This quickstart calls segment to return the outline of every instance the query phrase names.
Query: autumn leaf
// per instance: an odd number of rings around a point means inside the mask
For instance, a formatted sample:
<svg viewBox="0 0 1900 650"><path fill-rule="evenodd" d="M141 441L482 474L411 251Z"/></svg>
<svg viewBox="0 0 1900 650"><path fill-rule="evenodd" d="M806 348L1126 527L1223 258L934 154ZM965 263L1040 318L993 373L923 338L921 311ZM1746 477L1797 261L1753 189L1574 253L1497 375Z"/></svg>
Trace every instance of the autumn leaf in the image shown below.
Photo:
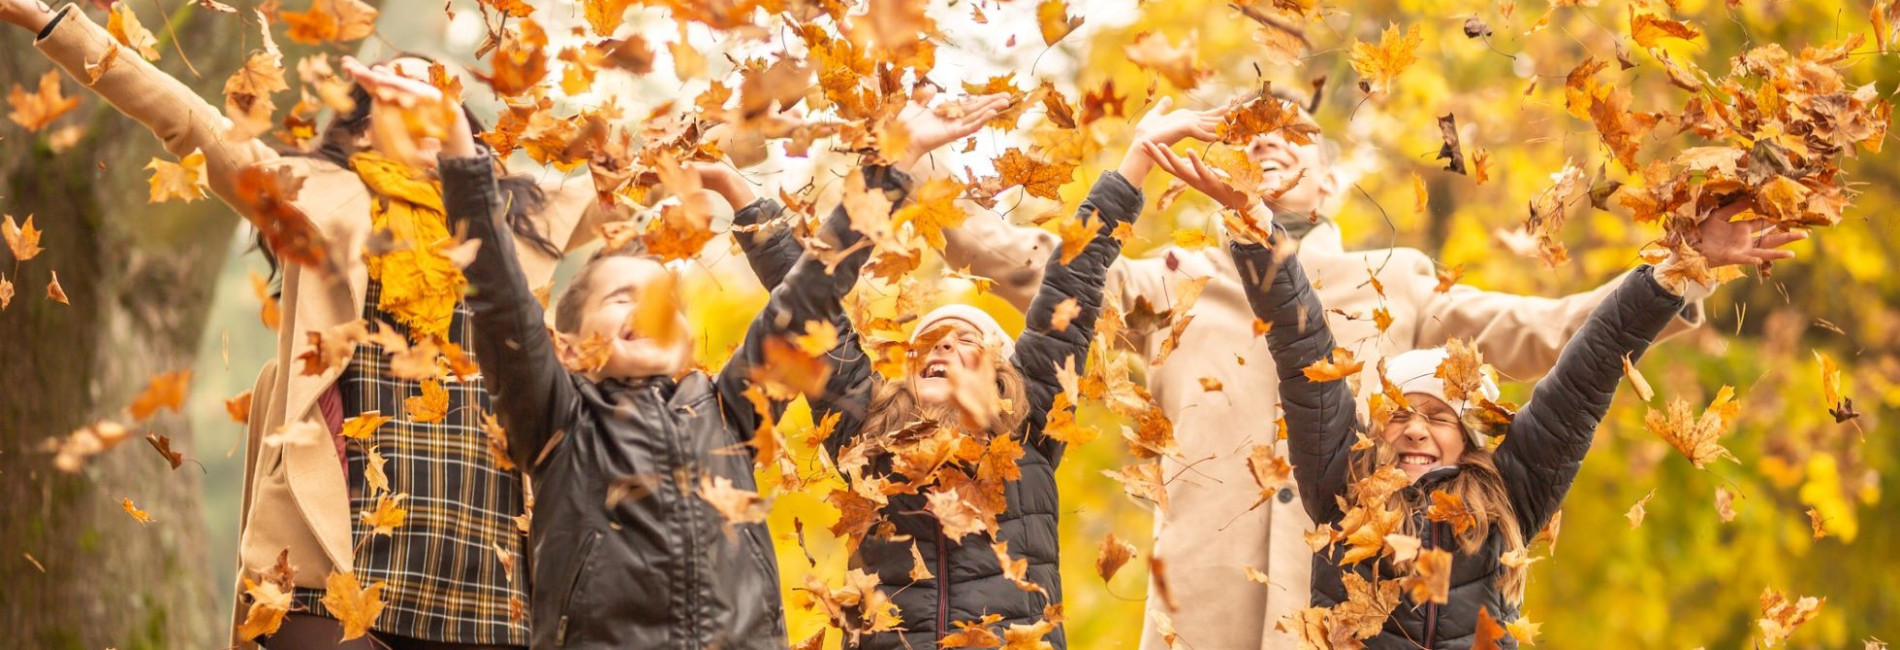
<svg viewBox="0 0 1900 650"><path fill-rule="evenodd" d="M347 641L365 636L374 625L385 605L381 597L382 581L363 589L354 573L333 572L326 578L324 594L321 602L327 613L341 624L343 631L340 641Z"/></svg>
<svg viewBox="0 0 1900 650"><path fill-rule="evenodd" d="M894 223L909 223L934 249L941 250L947 245L943 231L961 226L967 217L967 213L955 205L954 201L964 192L965 185L953 178L931 178L913 191L909 202L890 216Z"/></svg>
<svg viewBox="0 0 1900 650"><path fill-rule="evenodd" d="M281 167L251 166L239 171L234 183L234 206L265 238L272 253L282 260L320 269L327 269L326 238L307 215L295 204L304 179Z"/></svg>
<svg viewBox="0 0 1900 650"><path fill-rule="evenodd" d="M1474 632L1471 650L1499 650L1500 643L1508 632L1490 613L1488 608L1481 607L1478 613L1478 619Z"/></svg>
<svg viewBox="0 0 1900 650"><path fill-rule="evenodd" d="M1505 631L1522 644L1535 645L1542 623L1535 623L1526 618L1521 617L1504 625Z"/></svg>
<svg viewBox="0 0 1900 650"><path fill-rule="evenodd" d="M1630 7L1631 36L1638 46L1645 48L1655 48L1661 40L1669 38L1692 40L1702 35L1701 30L1691 25L1678 21L1662 18L1650 13L1636 11L1636 7L1633 3Z"/></svg>
<svg viewBox="0 0 1900 650"><path fill-rule="evenodd" d="M1114 575L1133 557L1137 550L1133 544L1118 537L1111 531L1101 542L1095 564L1097 573L1105 583L1111 580Z"/></svg>
<svg viewBox="0 0 1900 650"><path fill-rule="evenodd" d="M1019 148L1011 147L995 160L995 166L1002 180L1002 189L1021 184L1028 195L1059 201L1058 188L1072 180L1077 164L1072 161L1045 161L1025 153Z"/></svg>
<svg viewBox="0 0 1900 650"><path fill-rule="evenodd" d="M146 439L155 450L165 459L172 470L180 469L184 460L183 453L171 450L171 439L167 436L155 434L147 434Z"/></svg>
<svg viewBox="0 0 1900 650"><path fill-rule="evenodd" d="M296 42L308 44L321 44L327 42L348 42L362 39L373 33L378 10L360 0L312 0L308 9L302 13L281 11L277 15L288 28L287 37Z"/></svg>
<svg viewBox="0 0 1900 650"><path fill-rule="evenodd" d="M406 521L407 509L401 507L401 502L408 498L407 494L385 495L378 498L375 508L361 512L361 518L365 526L370 528L369 535L392 535L394 530L403 526Z"/></svg>
<svg viewBox="0 0 1900 650"><path fill-rule="evenodd" d="M244 580L245 587L243 595L249 600L245 620L238 625L237 634L240 639L247 641L274 634L279 630L285 616L295 603L290 589L271 580L256 583L246 576Z"/></svg>
<svg viewBox="0 0 1900 650"><path fill-rule="evenodd" d="M1394 22L1383 31L1378 45L1356 41L1352 44L1349 60L1350 66L1364 79L1372 93L1385 92L1396 78L1417 61L1416 51L1423 41L1418 25L1412 25L1402 33Z"/></svg>
<svg viewBox="0 0 1900 650"><path fill-rule="evenodd" d="M1351 351L1342 347L1334 349L1329 357L1318 360L1303 369L1304 375L1310 380L1316 382L1328 382L1343 379L1357 374L1363 370L1364 362L1356 360Z"/></svg>
<svg viewBox="0 0 1900 650"><path fill-rule="evenodd" d="M156 49L157 37L143 26L127 4L121 2L113 5L108 18L107 31L120 43L135 50L148 61L158 61L161 53Z"/></svg>
<svg viewBox="0 0 1900 650"><path fill-rule="evenodd" d="M1066 331L1074 318L1080 315L1081 309L1076 298L1071 297L1063 300L1056 305L1051 316L1050 326L1053 331L1060 332Z"/></svg>
<svg viewBox="0 0 1900 650"><path fill-rule="evenodd" d="M60 284L57 275L57 271L53 271L47 289L47 295L48 299L61 304L69 305L70 303L67 295Z"/></svg>
<svg viewBox="0 0 1900 650"><path fill-rule="evenodd" d="M1654 396L1654 392L1650 385L1639 371L1632 364L1627 353L1622 359L1623 370L1625 377L1630 383L1638 398L1645 402L1650 402Z"/></svg>
<svg viewBox="0 0 1900 650"><path fill-rule="evenodd" d="M11 301L15 294L14 284L6 278L4 273L0 273L0 311L4 310L9 306Z"/></svg>
<svg viewBox="0 0 1900 650"><path fill-rule="evenodd" d="M938 521L945 537L953 543L959 543L966 536L985 531L988 527L979 510L954 488L935 488L926 493L926 510Z"/></svg>
<svg viewBox="0 0 1900 650"><path fill-rule="evenodd" d="M153 523L153 520L146 511L136 507L130 498L122 498L121 503L122 509L136 521L143 525Z"/></svg>
<svg viewBox="0 0 1900 650"><path fill-rule="evenodd" d="M424 423L440 421L447 413L449 398L448 392L438 380L430 380L422 383L420 395L405 398L405 412L412 421Z"/></svg>
<svg viewBox="0 0 1900 650"><path fill-rule="evenodd" d="M8 118L30 131L40 131L62 116L78 107L81 98L63 96L60 85L60 76L58 70L50 70L40 77L37 91L29 94L18 83L11 86L8 101L13 110L8 114Z"/></svg>
<svg viewBox="0 0 1900 650"><path fill-rule="evenodd" d="M698 496L714 508L725 520L728 526L735 524L764 522L767 513L767 504L762 500L757 492L737 488L731 479L723 476L713 476L709 474L700 478Z"/></svg>
<svg viewBox="0 0 1900 650"><path fill-rule="evenodd" d="M177 163L166 161L156 158L152 159L144 169L154 172L150 179L150 203L160 203L179 198L188 203L204 198L208 182L205 172L205 154L200 150L195 150Z"/></svg>
<svg viewBox="0 0 1900 650"><path fill-rule="evenodd" d="M1212 71L1200 65L1194 55L1198 48L1195 36L1191 34L1178 45L1171 44L1165 36L1155 32L1142 32L1122 51L1130 63L1160 75L1180 90L1192 90L1203 80L1211 75Z"/></svg>
<svg viewBox="0 0 1900 650"><path fill-rule="evenodd" d="M4 221L0 221L0 233L13 255L16 262L23 262L33 258L43 251L40 245L42 232L34 227L33 215L29 215L17 225L12 215L4 215Z"/></svg>
<svg viewBox="0 0 1900 650"><path fill-rule="evenodd" d="M1068 8L1065 0L1042 0L1037 7L1037 20L1041 35L1046 45L1052 46L1084 23L1084 16L1068 16Z"/></svg>
<svg viewBox="0 0 1900 650"><path fill-rule="evenodd" d="M1652 489L1649 493L1637 502L1627 511L1625 516L1629 520L1631 529L1637 528L1644 520L1646 513L1645 506L1655 495L1656 490Z"/></svg>
<svg viewBox="0 0 1900 650"><path fill-rule="evenodd" d="M130 413L135 420L147 419L161 409L168 409L179 413L190 384L191 370L187 369L153 376L144 390L132 400L128 407Z"/></svg>
<svg viewBox="0 0 1900 650"><path fill-rule="evenodd" d="M1431 549L1420 551L1413 565L1415 574L1402 580L1401 587L1407 590L1412 601L1421 604L1426 603L1447 604L1449 600L1450 581L1452 569L1452 553L1441 549Z"/></svg>
<svg viewBox="0 0 1900 650"><path fill-rule="evenodd" d="M1808 516L1814 539L1818 540L1827 536L1828 532L1825 527L1825 519L1817 509L1811 507L1804 513Z"/></svg>
<svg viewBox="0 0 1900 650"><path fill-rule="evenodd" d="M1073 262L1099 234L1102 225L1095 211L1083 217L1069 216L1059 223L1059 234L1061 242L1061 253L1060 262L1065 266Z"/></svg>
<svg viewBox="0 0 1900 650"><path fill-rule="evenodd" d="M1292 467L1285 459L1276 453L1273 445L1263 444L1254 444L1246 461L1250 473L1260 491L1258 499L1249 510L1255 509L1271 500L1291 479Z"/></svg>
<svg viewBox="0 0 1900 650"><path fill-rule="evenodd" d="M1756 621L1763 634L1763 644L1767 647L1773 647L1783 642L1801 625L1813 618L1826 599L1811 597L1803 597L1794 602L1789 602L1786 595L1771 588L1766 588L1760 599L1763 615Z"/></svg>
<svg viewBox="0 0 1900 650"><path fill-rule="evenodd" d="M1454 535L1460 535L1476 524L1475 516L1467 507L1461 496L1441 490L1434 490L1430 495L1431 504L1427 510L1428 520L1452 524Z"/></svg>
<svg viewBox="0 0 1900 650"><path fill-rule="evenodd" d="M1733 401L1733 387L1723 386L1706 412L1698 416L1693 413L1686 401L1679 398L1672 400L1666 411L1649 410L1645 418L1645 424L1650 431L1661 437L1684 455L1699 469L1720 458L1737 459L1719 444L1719 440L1727 431L1739 413L1739 403Z"/></svg>

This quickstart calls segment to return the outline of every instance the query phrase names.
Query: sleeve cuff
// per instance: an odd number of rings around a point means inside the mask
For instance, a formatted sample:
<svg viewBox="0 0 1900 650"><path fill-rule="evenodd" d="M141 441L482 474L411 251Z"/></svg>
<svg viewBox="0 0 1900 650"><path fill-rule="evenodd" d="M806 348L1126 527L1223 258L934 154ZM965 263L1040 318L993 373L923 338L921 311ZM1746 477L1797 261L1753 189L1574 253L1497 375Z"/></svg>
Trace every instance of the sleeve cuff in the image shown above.
<svg viewBox="0 0 1900 650"><path fill-rule="evenodd" d="M67 14L72 8L71 4L61 8L36 36L36 40L43 40L48 37L61 22Z"/></svg>

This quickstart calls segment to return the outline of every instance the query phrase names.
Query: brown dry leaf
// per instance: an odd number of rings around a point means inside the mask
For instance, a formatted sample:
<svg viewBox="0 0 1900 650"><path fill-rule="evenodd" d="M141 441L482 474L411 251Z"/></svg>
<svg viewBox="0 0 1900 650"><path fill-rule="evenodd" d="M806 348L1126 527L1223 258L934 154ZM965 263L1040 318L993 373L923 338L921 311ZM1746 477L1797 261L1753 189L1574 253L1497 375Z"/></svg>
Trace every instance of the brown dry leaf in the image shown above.
<svg viewBox="0 0 1900 650"><path fill-rule="evenodd" d="M1051 328L1057 332L1066 331L1074 318L1080 315L1081 309L1076 298L1070 297L1057 304L1051 317Z"/></svg>
<svg viewBox="0 0 1900 650"><path fill-rule="evenodd" d="M1204 79L1211 75L1212 71L1200 65L1194 56L1197 49L1196 36L1191 34L1178 45L1171 44L1167 38L1157 32L1141 32L1123 51L1128 60L1139 67L1157 73L1181 90L1192 90Z"/></svg>
<svg viewBox="0 0 1900 650"><path fill-rule="evenodd" d="M127 3L120 2L113 5L108 18L107 31L120 43L135 50L148 61L159 61L160 54L156 47L157 37L142 25Z"/></svg>
<svg viewBox="0 0 1900 650"><path fill-rule="evenodd" d="M153 376L145 389L131 401L128 407L130 413L135 420L147 419L161 409L168 409L174 412L180 412L190 383L192 371L187 369Z"/></svg>
<svg viewBox="0 0 1900 650"><path fill-rule="evenodd" d="M1650 402L1654 396L1654 392L1650 385L1643 376L1634 366L1627 355L1622 358L1622 362L1625 378L1629 381L1637 396L1644 402Z"/></svg>
<svg viewBox="0 0 1900 650"><path fill-rule="evenodd" d="M1760 599L1763 612L1762 617L1756 621L1763 634L1763 646L1774 647L1787 639L1800 626L1814 617L1821 605L1825 602L1825 598L1803 597L1794 602L1789 602L1786 595L1771 588L1766 588Z"/></svg>
<svg viewBox="0 0 1900 650"><path fill-rule="evenodd" d="M381 454L378 446L372 444L364 448L365 462L364 478L366 484L372 497L380 496L390 492L390 486L389 479L384 469L386 465L386 458Z"/></svg>
<svg viewBox="0 0 1900 650"><path fill-rule="evenodd" d="M1453 528L1454 535L1461 535L1476 523L1475 517L1460 496L1440 490L1434 490L1430 495L1431 504L1428 509L1427 516L1432 521L1450 523Z"/></svg>
<svg viewBox="0 0 1900 650"><path fill-rule="evenodd" d="M370 535L391 535L395 529L402 527L406 521L407 509L400 507L402 502L408 498L407 494L386 495L378 498L375 508L361 513L361 518L364 524L370 527Z"/></svg>
<svg viewBox="0 0 1900 650"><path fill-rule="evenodd" d="M1422 41L1418 25L1412 25L1402 33L1394 22L1383 31L1378 45L1355 41L1352 46L1349 62L1352 67L1363 79L1373 94L1389 90L1390 83L1417 61L1416 52Z"/></svg>
<svg viewBox="0 0 1900 650"><path fill-rule="evenodd" d="M1001 178L1001 189L1022 184L1026 194L1052 200L1060 200L1058 189L1072 180L1077 164L1072 161L1049 161L1040 159L1025 153L1019 148L1011 147L995 160L995 165Z"/></svg>
<svg viewBox="0 0 1900 650"><path fill-rule="evenodd" d="M1724 486L1718 486L1715 495L1715 505L1720 521L1727 523L1731 522L1737 517L1733 507L1733 501L1735 493Z"/></svg>
<svg viewBox="0 0 1900 650"><path fill-rule="evenodd" d="M55 453L54 468L66 473L77 473L89 459L122 443L129 435L125 427L115 422L100 420L75 431L67 437L50 439L43 443L44 447Z"/></svg>
<svg viewBox="0 0 1900 650"><path fill-rule="evenodd" d="M1707 411L1698 416L1693 413L1686 401L1679 398L1672 400L1666 411L1649 410L1645 418L1645 424L1648 428L1682 453L1699 469L1709 463L1722 458L1736 459L1731 453L1720 445L1719 441L1739 414L1739 403L1733 400L1733 387L1723 386Z"/></svg>
<svg viewBox="0 0 1900 650"><path fill-rule="evenodd" d="M378 582L364 589L354 574L333 572L326 578L324 595L321 602L328 614L341 624L343 631L340 641L347 641L365 636L374 625L385 605L381 597L381 591L384 583Z"/></svg>
<svg viewBox="0 0 1900 650"><path fill-rule="evenodd" d="M1652 489L1649 493L1637 502L1627 511L1626 516L1630 523L1632 529L1637 528L1641 524L1646 514L1645 505L1655 496L1656 490Z"/></svg>
<svg viewBox="0 0 1900 650"><path fill-rule="evenodd" d="M1434 376L1443 380L1447 400L1455 401L1465 400L1474 401L1482 398L1482 388L1488 366L1476 348L1465 339L1450 339L1445 346L1447 357L1435 371Z"/></svg>
<svg viewBox="0 0 1900 650"><path fill-rule="evenodd" d="M1415 574L1404 579L1401 586L1408 591L1410 598L1416 603L1429 603L1445 604L1449 602L1449 593L1452 562L1452 553L1439 549L1431 549L1419 552L1414 563Z"/></svg>
<svg viewBox="0 0 1900 650"><path fill-rule="evenodd" d="M1249 509L1255 509L1271 500L1291 479L1292 467L1286 460L1275 452L1274 444L1254 444L1246 461L1248 468L1260 491L1259 499Z"/></svg>
<svg viewBox="0 0 1900 650"><path fill-rule="evenodd" d="M17 225L12 215L4 215L4 221L0 221L0 233L17 262L24 262L37 256L43 249L40 245L42 231L36 229L33 223L33 215L29 215Z"/></svg>
<svg viewBox="0 0 1900 650"><path fill-rule="evenodd" d="M1478 618L1471 650L1499 650L1500 643L1508 632L1490 613L1488 609L1481 607Z"/></svg>
<svg viewBox="0 0 1900 650"><path fill-rule="evenodd" d="M1047 591L1041 586L1029 581L1027 575L1028 562L1027 558L1014 558L1009 554L1007 542L992 542L991 547L1002 570L1002 575L1018 588L1024 591L1047 595Z"/></svg>
<svg viewBox="0 0 1900 650"><path fill-rule="evenodd" d="M368 440L381 425L392 420L393 418L381 415L379 411L367 411L344 421L339 435L348 439Z"/></svg>
<svg viewBox="0 0 1900 650"><path fill-rule="evenodd" d="M305 12L279 12L278 16L288 28L287 37L296 42L308 44L319 44L327 42L346 42L360 40L373 33L378 10L360 0L314 0Z"/></svg>
<svg viewBox="0 0 1900 650"><path fill-rule="evenodd" d="M228 413L234 422L242 424L247 423L252 410L252 391L248 390L233 398L227 399L224 403Z"/></svg>
<svg viewBox="0 0 1900 650"><path fill-rule="evenodd" d="M1074 261L1099 234L1102 224L1094 211L1085 217L1079 218L1072 216L1064 218L1058 225L1062 251L1060 261L1065 266Z"/></svg>
<svg viewBox="0 0 1900 650"><path fill-rule="evenodd" d="M967 213L955 205L954 201L964 192L967 186L953 178L931 178L911 193L911 201L889 216L894 223L908 223L935 249L942 250L947 243L943 231L960 227L967 217Z"/></svg>
<svg viewBox="0 0 1900 650"><path fill-rule="evenodd" d="M160 203L174 199L179 199L189 203L205 197L205 191L208 187L208 179L205 172L205 154L200 150L195 150L176 163L153 158L144 169L154 172L149 180L150 190L149 203Z"/></svg>
<svg viewBox="0 0 1900 650"><path fill-rule="evenodd" d="M954 626L958 628L957 632L944 636L937 645L941 648L992 648L1000 646L1004 643L1003 639L990 630L987 625L1001 620L1000 615L990 614L981 621L953 621Z"/></svg>
<svg viewBox="0 0 1900 650"><path fill-rule="evenodd" d="M699 484L699 497L713 507L726 521L728 526L734 524L763 522L768 513L767 506L756 491L746 490L736 487L731 479L723 476L713 476L709 474L701 477Z"/></svg>
<svg viewBox="0 0 1900 650"><path fill-rule="evenodd" d="M761 349L763 363L752 368L751 380L760 386L767 396L777 399L789 399L801 394L809 396L822 395L832 369L826 358L829 350L815 355L806 353L800 346L784 338L775 336L764 339Z"/></svg>
<svg viewBox="0 0 1900 650"><path fill-rule="evenodd" d="M1167 509L1168 505L1165 487L1161 479L1162 473L1158 462L1131 464L1116 471L1103 470L1102 474L1122 484L1125 494L1131 499L1145 506L1151 505L1164 513Z"/></svg>
<svg viewBox="0 0 1900 650"><path fill-rule="evenodd" d="M3 273L0 273L0 310L4 310L9 306L11 301L15 294L15 290L12 282L7 279Z"/></svg>
<svg viewBox="0 0 1900 650"><path fill-rule="evenodd" d="M940 487L929 490L926 495L927 502L926 509L939 523L946 538L953 543L959 543L964 537L987 530L987 524L980 510L961 494L957 488L944 488Z"/></svg>
<svg viewBox="0 0 1900 650"><path fill-rule="evenodd" d="M165 459L172 470L180 469L184 460L183 453L171 450L171 439L167 436L155 434L147 434L146 439L151 446Z"/></svg>
<svg viewBox="0 0 1900 650"><path fill-rule="evenodd" d="M1118 537L1111 531L1101 542L1095 564L1097 573L1105 583L1111 580L1116 573L1133 557L1137 550L1133 544Z"/></svg>
<svg viewBox="0 0 1900 650"><path fill-rule="evenodd" d="M30 131L40 131L65 114L77 108L80 102L80 97L63 97L60 85L60 73L56 70L50 70L40 77L36 93L27 93L18 83L12 86L7 99L13 110L8 114L8 118Z"/></svg>
<svg viewBox="0 0 1900 650"><path fill-rule="evenodd" d="M67 295L61 286L58 279L57 272L53 270L47 289L47 293L48 299L61 304L69 305L70 303Z"/></svg>
<svg viewBox="0 0 1900 650"><path fill-rule="evenodd" d="M1303 372L1308 379L1315 382L1327 382L1339 380L1358 374L1363 370L1364 362L1356 360L1351 351L1341 347L1335 349L1328 358L1319 360L1303 369Z"/></svg>
<svg viewBox="0 0 1900 650"><path fill-rule="evenodd" d="M447 413L449 398L448 392L439 380L429 380L421 383L421 395L405 398L405 412L413 422L427 423L440 421Z"/></svg>
<svg viewBox="0 0 1900 650"><path fill-rule="evenodd" d="M264 166L251 166L240 170L234 183L235 200L234 205L264 236L270 249L279 259L322 270L326 269L325 236L294 202L299 195L304 178L293 174L286 168L268 168Z"/></svg>
<svg viewBox="0 0 1900 650"><path fill-rule="evenodd" d="M122 498L121 503L122 509L135 520L142 525L148 524L153 522L153 520L146 511L136 507L130 498Z"/></svg>
<svg viewBox="0 0 1900 650"><path fill-rule="evenodd" d="M243 595L249 599L245 620L238 625L237 632L239 639L247 641L274 634L279 630L285 616L295 603L290 589L271 580L256 583L246 576L244 580L245 587Z"/></svg>
<svg viewBox="0 0 1900 650"><path fill-rule="evenodd" d="M1827 536L1828 532L1824 526L1825 518L1821 515L1817 509L1811 507L1804 513L1808 516L1814 539L1818 540Z"/></svg>

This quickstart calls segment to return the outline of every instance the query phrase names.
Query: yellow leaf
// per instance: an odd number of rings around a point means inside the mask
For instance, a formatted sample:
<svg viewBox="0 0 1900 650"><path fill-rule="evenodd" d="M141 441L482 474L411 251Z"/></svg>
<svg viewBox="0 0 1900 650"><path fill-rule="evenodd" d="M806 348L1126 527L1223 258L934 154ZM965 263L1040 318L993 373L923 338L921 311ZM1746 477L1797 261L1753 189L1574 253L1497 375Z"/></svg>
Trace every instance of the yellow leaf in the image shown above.
<svg viewBox="0 0 1900 650"><path fill-rule="evenodd" d="M1643 402L1650 402L1654 396L1654 391L1644 377L1634 366L1627 355L1622 358L1622 363L1625 376L1631 384L1637 395Z"/></svg>
<svg viewBox="0 0 1900 650"><path fill-rule="evenodd" d="M965 185L952 178L941 178L930 179L912 193L911 201L891 215L892 220L899 223L909 223L935 249L942 250L947 243L942 231L960 227L968 216L953 203L964 191Z"/></svg>
<svg viewBox="0 0 1900 650"><path fill-rule="evenodd" d="M1061 263L1065 265L1069 264L1084 251L1088 244L1094 240L1101 230L1101 221L1097 218L1096 213L1092 212L1084 218L1079 219L1073 216L1067 217L1059 223L1059 234L1062 244Z"/></svg>
<svg viewBox="0 0 1900 650"><path fill-rule="evenodd" d="M1081 309L1076 298L1070 297L1057 304L1051 317L1051 329L1058 332L1066 331L1074 318L1080 315Z"/></svg>
<svg viewBox="0 0 1900 650"><path fill-rule="evenodd" d="M325 594L321 602L328 614L333 617L341 624L343 631L340 642L363 637L374 625L385 605L381 597L381 590L384 583L378 582L364 589L353 573L339 573L333 572L325 580Z"/></svg>
<svg viewBox="0 0 1900 650"><path fill-rule="evenodd" d="M1413 602L1445 604L1449 603L1449 593L1452 564L1452 553L1441 549L1421 550L1414 562L1415 575L1404 579L1401 586L1408 590Z"/></svg>
<svg viewBox="0 0 1900 650"><path fill-rule="evenodd" d="M244 594L250 601L244 621L239 624L237 631L239 639L247 641L276 633L294 602L292 592L271 581L255 582L247 577L244 581L245 587Z"/></svg>
<svg viewBox="0 0 1900 650"><path fill-rule="evenodd" d="M37 92L29 94L17 83L11 87L8 100L13 110L8 114L8 118L30 131L40 131L62 116L78 107L81 98L76 97L64 98L60 84L60 73L56 70L49 70L40 77Z"/></svg>
<svg viewBox="0 0 1900 650"><path fill-rule="evenodd" d="M1319 360L1303 369L1305 376L1310 380L1316 382L1326 382L1339 380L1359 373L1363 368L1364 362L1356 360L1351 351L1341 347L1334 350L1329 358Z"/></svg>
<svg viewBox="0 0 1900 650"><path fill-rule="evenodd" d="M136 507L130 498L122 498L121 505L123 510L142 525L152 523L153 520L146 511Z"/></svg>
<svg viewBox="0 0 1900 650"><path fill-rule="evenodd" d="M1687 403L1679 398L1672 400L1666 411L1648 410L1644 425L1682 453L1699 469L1708 463L1724 457L1735 460L1734 456L1719 444L1720 437L1724 435L1739 411L1739 404L1732 401L1734 388L1724 385L1707 411L1699 416L1693 413Z"/></svg>
<svg viewBox="0 0 1900 650"><path fill-rule="evenodd" d="M1001 189L1021 184L1028 195L1059 201L1058 189L1072 180L1077 164L1072 161L1046 161L1031 156L1020 149L1012 147L995 160L995 165L1001 178Z"/></svg>
<svg viewBox="0 0 1900 650"><path fill-rule="evenodd" d="M1037 6L1037 16L1039 28L1045 44L1052 46L1085 22L1082 16L1071 17L1067 13L1066 0L1043 0Z"/></svg>
<svg viewBox="0 0 1900 650"><path fill-rule="evenodd" d="M1633 3L1630 7L1631 37L1641 48L1654 48L1662 39L1671 38L1690 40L1700 37L1702 33L1700 29L1682 22L1663 18L1647 12L1637 12Z"/></svg>
<svg viewBox="0 0 1900 650"><path fill-rule="evenodd" d="M24 262L37 256L43 249L39 244L43 232L34 227L33 216L29 214L21 223L16 224L12 215L4 215L4 221L0 223L0 234L13 254L16 262Z"/></svg>
<svg viewBox="0 0 1900 650"><path fill-rule="evenodd" d="M279 12L278 16L288 28L287 36L293 41L309 44L320 44L326 42L348 42L362 39L373 33L378 10L359 0L312 0L308 10L302 13L285 11Z"/></svg>
<svg viewBox="0 0 1900 650"><path fill-rule="evenodd" d="M156 49L157 39L154 34L145 28L126 3L121 2L113 5L108 18L107 30L117 41L135 50L148 61L158 61L161 53Z"/></svg>
<svg viewBox="0 0 1900 650"><path fill-rule="evenodd" d="M144 169L154 172L149 180L150 190L149 203L161 203L175 198L189 203L205 197L205 191L208 187L208 180L205 173L205 154L200 150L195 150L176 163L153 158Z"/></svg>
<svg viewBox="0 0 1900 650"><path fill-rule="evenodd" d="M1355 41L1352 46L1349 61L1353 69L1372 86L1374 93L1385 91L1391 82L1417 61L1416 52L1422 41L1418 25L1413 25L1401 34L1396 24L1390 24L1381 34L1380 43L1376 46L1367 43Z"/></svg>
<svg viewBox="0 0 1900 650"><path fill-rule="evenodd" d="M1195 36L1191 34L1178 45L1171 44L1167 38L1156 32L1141 32L1123 51L1128 61L1144 69L1157 73L1181 90L1191 90L1213 72L1196 62L1194 55L1198 48Z"/></svg>
<svg viewBox="0 0 1900 650"><path fill-rule="evenodd" d="M1652 489L1648 494L1637 502L1627 511L1626 516L1630 523L1632 529L1639 527L1645 517L1646 513L1645 506L1655 495L1656 490Z"/></svg>
<svg viewBox="0 0 1900 650"><path fill-rule="evenodd" d="M397 494L379 496L375 509L360 513L364 524L371 528L370 535L392 535L394 530L404 525L406 521L407 510L399 505L409 496L406 494Z"/></svg>
<svg viewBox="0 0 1900 650"><path fill-rule="evenodd" d="M145 390L135 397L128 407L129 412L135 420L147 419L161 409L169 409L175 413L180 412L190 384L191 371L187 369L153 376Z"/></svg>
<svg viewBox="0 0 1900 650"><path fill-rule="evenodd" d="M405 401L405 412L414 422L427 423L440 421L447 413L449 397L448 392L438 380L428 380L421 384L421 395L409 397Z"/></svg>

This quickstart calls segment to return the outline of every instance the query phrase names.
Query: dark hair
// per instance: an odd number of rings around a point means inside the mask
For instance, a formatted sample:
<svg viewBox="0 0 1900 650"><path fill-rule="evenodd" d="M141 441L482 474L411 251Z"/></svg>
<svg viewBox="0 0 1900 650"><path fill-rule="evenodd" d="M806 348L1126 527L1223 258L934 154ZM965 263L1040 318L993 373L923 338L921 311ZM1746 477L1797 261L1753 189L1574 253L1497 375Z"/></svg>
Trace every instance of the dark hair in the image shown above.
<svg viewBox="0 0 1900 650"><path fill-rule="evenodd" d="M573 334L578 332L583 309L594 282L595 271L605 259L618 257L647 258L644 248L637 239L629 244L614 248L603 248L592 255L576 272L570 281L570 286L562 292L555 304L555 331L565 334Z"/></svg>
<svg viewBox="0 0 1900 650"><path fill-rule="evenodd" d="M286 155L324 160L346 169L353 169L350 157L359 151L356 142L369 130L372 98L366 88L354 83L349 94L354 104L353 110L333 116L319 135L319 145L313 150L291 150L281 152ZM563 253L562 249L547 238L537 226L533 216L546 207L546 194L532 178L521 174L500 176L498 182L506 208L505 219L513 232L547 254L558 257ZM463 111L475 136L475 143L479 149L493 151L480 136L486 132L486 127L472 111L463 105ZM279 263L260 231L255 243L268 260L273 280L277 277ZM414 59L437 63L432 57L404 52L385 60Z"/></svg>

